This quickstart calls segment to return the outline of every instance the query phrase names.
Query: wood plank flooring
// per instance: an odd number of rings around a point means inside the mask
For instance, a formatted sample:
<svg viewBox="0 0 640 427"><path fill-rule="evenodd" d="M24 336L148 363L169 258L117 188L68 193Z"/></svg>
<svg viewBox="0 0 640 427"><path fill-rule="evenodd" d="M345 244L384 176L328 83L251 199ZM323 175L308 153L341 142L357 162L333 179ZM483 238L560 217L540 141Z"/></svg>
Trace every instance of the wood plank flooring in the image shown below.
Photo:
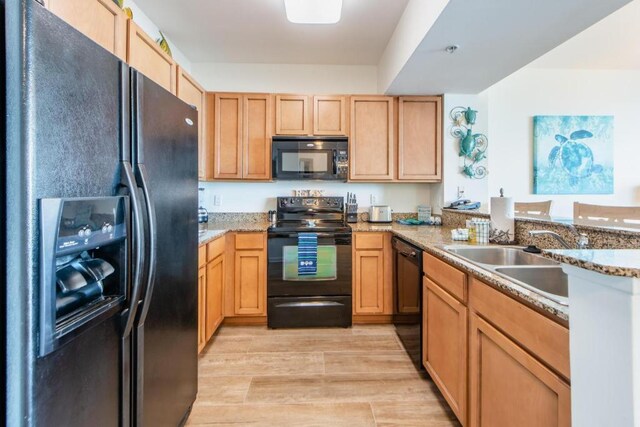
<svg viewBox="0 0 640 427"><path fill-rule="evenodd" d="M245 426L460 426L432 382L425 374L418 371L408 354L403 350L393 325L371 325L349 328L272 330L256 326L222 326L199 359L199 392L187 425Z"/></svg>

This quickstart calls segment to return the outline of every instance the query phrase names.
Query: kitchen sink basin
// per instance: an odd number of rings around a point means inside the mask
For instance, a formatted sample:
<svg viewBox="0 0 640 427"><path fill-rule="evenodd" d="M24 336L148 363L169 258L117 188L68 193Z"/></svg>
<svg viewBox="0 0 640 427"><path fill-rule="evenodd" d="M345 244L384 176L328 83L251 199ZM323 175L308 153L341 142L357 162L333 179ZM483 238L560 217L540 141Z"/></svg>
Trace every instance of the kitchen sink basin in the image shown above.
<svg viewBox="0 0 640 427"><path fill-rule="evenodd" d="M500 267L495 269L496 272L510 278L536 289L533 290L541 291L549 296L562 297L562 299L550 297L561 303L566 304L566 298L568 298L568 277L563 271L561 267L530 268L524 267Z"/></svg>
<svg viewBox="0 0 640 427"><path fill-rule="evenodd" d="M520 248L490 247L447 247L446 250L476 263L485 264L496 266L542 265L546 266L551 265L558 265L558 263L538 255L525 252Z"/></svg>

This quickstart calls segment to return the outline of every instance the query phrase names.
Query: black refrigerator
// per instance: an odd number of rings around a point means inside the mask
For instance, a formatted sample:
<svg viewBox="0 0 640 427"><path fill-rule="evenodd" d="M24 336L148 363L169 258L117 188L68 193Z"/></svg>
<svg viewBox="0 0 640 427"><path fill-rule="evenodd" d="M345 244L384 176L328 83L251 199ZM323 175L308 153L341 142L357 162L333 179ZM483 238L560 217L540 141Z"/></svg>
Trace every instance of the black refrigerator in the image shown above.
<svg viewBox="0 0 640 427"><path fill-rule="evenodd" d="M33 425L60 426L165 426L181 425L189 414L197 389L197 112L50 13L35 0L0 0L4 20L3 47L5 162L3 188L5 252L3 259L5 334L5 424L11 426Z"/></svg>

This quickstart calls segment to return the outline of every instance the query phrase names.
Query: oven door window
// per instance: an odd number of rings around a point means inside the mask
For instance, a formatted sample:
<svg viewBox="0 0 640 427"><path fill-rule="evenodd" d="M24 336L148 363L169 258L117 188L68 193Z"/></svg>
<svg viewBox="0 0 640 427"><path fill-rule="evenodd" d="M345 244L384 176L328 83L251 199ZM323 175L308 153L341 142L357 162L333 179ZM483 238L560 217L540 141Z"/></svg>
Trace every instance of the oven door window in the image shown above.
<svg viewBox="0 0 640 427"><path fill-rule="evenodd" d="M336 246L328 245L318 245L317 260L317 273L312 275L307 274L303 275L298 275L298 245L294 246L282 246L282 272L284 281L302 281L323 280L321 281L337 280L337 250Z"/></svg>

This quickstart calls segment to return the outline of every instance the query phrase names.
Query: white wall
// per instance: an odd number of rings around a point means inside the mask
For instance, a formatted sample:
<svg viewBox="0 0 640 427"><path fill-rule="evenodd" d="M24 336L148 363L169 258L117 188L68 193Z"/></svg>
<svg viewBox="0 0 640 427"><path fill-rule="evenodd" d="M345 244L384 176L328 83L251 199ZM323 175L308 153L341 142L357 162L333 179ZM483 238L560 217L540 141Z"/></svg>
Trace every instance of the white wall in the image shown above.
<svg viewBox="0 0 640 427"><path fill-rule="evenodd" d="M146 14L138 7L134 1L130 0L124 0L124 7L130 7L133 13L134 22L140 26L151 38L155 40L160 37L159 29L156 24L152 22ZM170 36L164 33L172 52L172 55L178 64L190 73L192 68L191 63L176 45L172 42Z"/></svg>
<svg viewBox="0 0 640 427"><path fill-rule="evenodd" d="M270 183L251 183L241 182L237 183L223 182L201 182L199 186L205 188L205 194L201 198L200 203L211 212L262 212L276 208L276 196L293 196L292 190L301 189L316 189L325 190L325 196L341 196L346 197L347 192L355 193L357 197L360 211L366 211L370 205L370 196L374 195L376 204L389 204L395 212L417 212L417 204L429 204L431 196L429 184L369 184L339 183L308 181L283 181ZM222 197L220 206L214 206L214 198L217 194Z"/></svg>
<svg viewBox="0 0 640 427"><path fill-rule="evenodd" d="M377 68L373 66L315 65L293 64L254 64L232 63L192 63L192 74L208 91L244 92L331 94L377 94Z"/></svg>
<svg viewBox="0 0 640 427"><path fill-rule="evenodd" d="M590 203L616 205L640 205L640 166L636 158L640 147L638 126L640 114L640 71L626 70L570 70L525 68L504 79L483 93L489 100L489 145L491 152L489 158L489 190L504 187L507 195L515 197L515 201L554 200L552 215L567 217L572 217L572 205L574 201ZM531 118L535 115L614 115L614 140L615 171L613 195L532 195L533 124Z"/></svg>

